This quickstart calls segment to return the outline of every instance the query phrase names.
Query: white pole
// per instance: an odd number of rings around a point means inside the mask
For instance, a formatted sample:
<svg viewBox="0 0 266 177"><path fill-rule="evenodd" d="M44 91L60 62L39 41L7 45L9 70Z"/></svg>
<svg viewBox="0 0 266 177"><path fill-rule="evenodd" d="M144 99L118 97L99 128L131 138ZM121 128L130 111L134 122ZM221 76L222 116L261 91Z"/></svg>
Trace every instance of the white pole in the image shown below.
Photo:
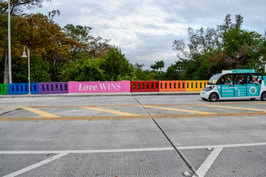
<svg viewBox="0 0 266 177"><path fill-rule="evenodd" d="M8 69L9 73L8 71L9 75L9 83L12 83L12 71L11 71L12 69L11 64L12 66L11 61L11 32L10 17L11 19L10 14L10 0L8 0L8 67L9 67Z"/></svg>
<svg viewBox="0 0 266 177"><path fill-rule="evenodd" d="M28 51L28 81L29 87L28 85L29 91L28 95L29 94L30 96L31 92L31 86L30 73L30 51L29 47L27 47Z"/></svg>

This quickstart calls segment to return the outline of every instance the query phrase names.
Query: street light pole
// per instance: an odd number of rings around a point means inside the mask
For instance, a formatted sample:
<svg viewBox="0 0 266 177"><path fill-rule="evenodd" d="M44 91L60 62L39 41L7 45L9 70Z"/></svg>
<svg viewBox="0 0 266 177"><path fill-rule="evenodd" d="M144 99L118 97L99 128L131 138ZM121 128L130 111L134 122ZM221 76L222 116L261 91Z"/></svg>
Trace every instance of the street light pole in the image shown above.
<svg viewBox="0 0 266 177"><path fill-rule="evenodd" d="M10 17L11 19L10 12L10 0L8 0L8 67L9 79L9 83L12 83L12 69L11 64L12 66L11 61L11 32Z"/></svg>
<svg viewBox="0 0 266 177"><path fill-rule="evenodd" d="M29 88L28 92L29 91L28 93L30 96L31 92L31 85L30 74L31 76L30 69L30 51L28 46L24 46L24 48L23 53L21 57L24 58L28 58L28 90ZM25 48L26 49L27 47L27 54L26 52Z"/></svg>

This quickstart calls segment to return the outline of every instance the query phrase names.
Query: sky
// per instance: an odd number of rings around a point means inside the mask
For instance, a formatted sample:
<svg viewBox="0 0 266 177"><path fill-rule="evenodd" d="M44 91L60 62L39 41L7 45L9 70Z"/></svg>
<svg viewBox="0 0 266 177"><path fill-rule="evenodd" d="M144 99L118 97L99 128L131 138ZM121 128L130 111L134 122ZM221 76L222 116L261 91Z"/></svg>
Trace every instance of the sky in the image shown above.
<svg viewBox="0 0 266 177"><path fill-rule="evenodd" d="M61 15L54 18L56 23L63 27L67 24L90 26L92 29L90 34L95 37L100 36L106 39L111 39L110 44L119 47L128 60L133 64L137 63L144 64L147 70L156 61L163 60L165 64L165 69L177 60L176 51L172 51L172 44L174 40L182 39L187 40L187 31L188 27L192 27L193 29L197 29L201 27L205 28L209 27L214 29L218 25L223 24L226 15L230 13L233 20L235 15L239 14L244 17L243 29L264 34L266 29L266 20L265 16L266 0L223 0L221 1L213 0L130 0L52 0L50 2L44 1L42 8L33 10L39 12L46 14L52 10L60 10Z"/></svg>

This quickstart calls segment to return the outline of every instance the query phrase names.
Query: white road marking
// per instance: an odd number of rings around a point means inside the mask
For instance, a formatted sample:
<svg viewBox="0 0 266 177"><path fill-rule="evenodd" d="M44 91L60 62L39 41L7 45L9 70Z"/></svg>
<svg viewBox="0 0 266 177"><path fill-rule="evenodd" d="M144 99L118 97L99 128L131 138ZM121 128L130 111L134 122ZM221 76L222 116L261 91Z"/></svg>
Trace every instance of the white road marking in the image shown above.
<svg viewBox="0 0 266 177"><path fill-rule="evenodd" d="M70 153L62 153L58 154L49 158L44 160L37 163L24 168L16 171L4 176L5 177L14 177L16 176L24 173L39 167L46 164L51 162L64 156L68 155Z"/></svg>
<svg viewBox="0 0 266 177"><path fill-rule="evenodd" d="M142 152L159 151L164 151L175 150L171 147L163 147L161 148L144 148L126 149L112 149L94 150L68 150L56 151L58 150L52 151L0 151L0 154L40 154L63 153L70 153L74 154L81 153L87 154L96 153L115 153L132 152Z"/></svg>
<svg viewBox="0 0 266 177"><path fill-rule="evenodd" d="M196 172L198 176L199 177L204 177L215 161L216 159L222 151L223 149L223 147L217 147L213 149L213 150L206 159L201 165L197 171Z"/></svg>
<svg viewBox="0 0 266 177"><path fill-rule="evenodd" d="M204 149L209 147L216 148L222 147L223 148L233 148L242 147L257 146L266 146L266 142L260 142L258 143L252 143L236 144L232 144L216 145L211 145L195 146L190 146L176 147L180 150L185 149L183 150L196 149Z"/></svg>
<svg viewBox="0 0 266 177"><path fill-rule="evenodd" d="M13 177L24 173L49 163L55 160L67 155L71 153L73 154L82 153L86 154L99 153L113 153L134 152L141 152L162 151L170 151L175 149L171 147L162 147L160 148L146 148L124 149L114 149L92 150L68 150L40 151L0 151L0 154L47 154L51 153L58 154L56 155L44 160L37 163L16 171L6 175L3 177ZM197 171L198 177L204 177L205 175L211 167L214 162L224 148L248 147L251 146L265 146L266 142L263 142L259 143L255 143L237 144L215 145L194 146L190 146L176 147L180 150L197 149L203 149L212 147L214 149L206 159Z"/></svg>
<svg viewBox="0 0 266 177"><path fill-rule="evenodd" d="M67 153L74 153L72 154L83 153L87 154L94 153L117 153L122 152L120 153L127 152L141 152L160 151L167 151L174 150L173 147L159 147L157 148L142 148L122 149L106 149L86 150L61 150L41 151L0 151L0 154L47 154L52 153L56 154ZM255 143L237 144L233 144L217 145L213 145L193 146L186 146L178 147L177 145L177 149L181 150L200 149L205 149L210 147L215 148L235 148L240 147L259 146L266 146L266 142L261 142L259 143Z"/></svg>

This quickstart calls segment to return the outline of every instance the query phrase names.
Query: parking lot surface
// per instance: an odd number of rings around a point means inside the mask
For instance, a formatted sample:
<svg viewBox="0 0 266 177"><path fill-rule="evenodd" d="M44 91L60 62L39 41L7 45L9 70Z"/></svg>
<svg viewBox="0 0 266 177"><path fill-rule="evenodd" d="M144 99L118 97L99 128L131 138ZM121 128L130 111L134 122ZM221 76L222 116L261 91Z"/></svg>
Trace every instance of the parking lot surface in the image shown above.
<svg viewBox="0 0 266 177"><path fill-rule="evenodd" d="M44 97L40 96L10 97L0 97L0 176L10 177L14 176L33 177L40 176L70 177L74 176L95 177L180 177L186 176L213 177L266 177L266 102L245 100L239 101L208 102L200 100L199 95L150 95L98 96L83 96L56 96Z"/></svg>

